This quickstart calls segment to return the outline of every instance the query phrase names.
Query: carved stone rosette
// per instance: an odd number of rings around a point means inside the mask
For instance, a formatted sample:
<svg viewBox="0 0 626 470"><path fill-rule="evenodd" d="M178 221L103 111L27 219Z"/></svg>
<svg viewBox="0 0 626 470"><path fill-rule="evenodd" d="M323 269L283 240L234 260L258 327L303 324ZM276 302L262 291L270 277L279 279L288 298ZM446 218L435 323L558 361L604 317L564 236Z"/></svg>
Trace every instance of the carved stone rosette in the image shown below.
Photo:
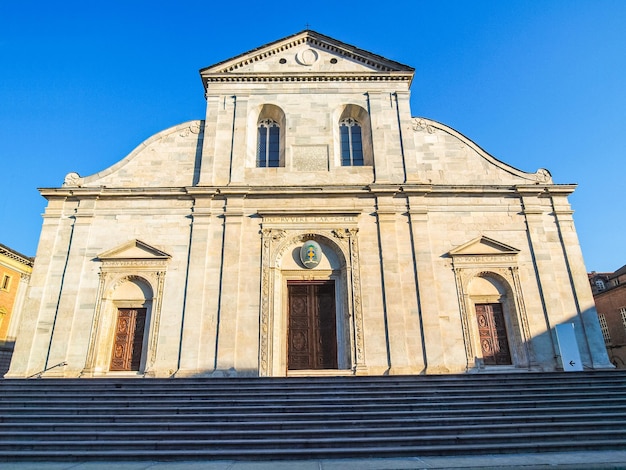
<svg viewBox="0 0 626 470"><path fill-rule="evenodd" d="M365 370L363 327L363 317L361 305L361 292L357 229L315 229L311 230L266 228L261 231L262 243L260 318L260 353L259 376L272 376L273 352L272 339L275 329L275 318L282 313L275 311L277 303L274 298L276 291L276 284L282 260L291 247L308 239L312 239L333 249L343 265L342 270L345 274L344 282L346 294L343 301L343 312L347 315L350 327L351 361L353 373ZM313 275L313 272L303 271L308 274Z"/></svg>

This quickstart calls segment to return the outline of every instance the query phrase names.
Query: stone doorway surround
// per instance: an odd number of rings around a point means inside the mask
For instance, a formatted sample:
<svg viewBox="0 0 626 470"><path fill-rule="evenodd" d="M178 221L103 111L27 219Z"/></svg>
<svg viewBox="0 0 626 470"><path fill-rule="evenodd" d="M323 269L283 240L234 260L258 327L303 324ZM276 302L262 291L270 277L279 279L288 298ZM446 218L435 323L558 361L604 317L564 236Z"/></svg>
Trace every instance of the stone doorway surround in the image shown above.
<svg viewBox="0 0 626 470"><path fill-rule="evenodd" d="M500 303L503 309L512 364L515 368L530 368L532 363L532 350L530 329L522 292L517 257L519 250L487 237L481 236L450 251L456 281L467 364L467 370L484 368L476 315L476 304Z"/></svg>
<svg viewBox="0 0 626 470"><path fill-rule="evenodd" d="M361 212L320 212L266 211L258 213L262 220L261 225L262 245L259 372L259 376L287 376L287 333L288 303L287 282L294 281L334 280L336 288L336 305L338 356L338 369L317 371L326 375L367 374L364 346L358 238L358 217ZM295 253L303 242L312 239L319 243L324 255L321 264L312 269L305 268L296 258ZM315 374L315 371L290 371L290 375L300 375Z"/></svg>
<svg viewBox="0 0 626 470"><path fill-rule="evenodd" d="M132 240L120 246L99 255L97 261L101 263L100 277L93 323L90 335L85 367L80 376L85 377L119 375L119 372L110 371L110 363L114 341L114 332L118 309L126 308L131 309L146 308L145 331L143 336L142 357L138 371L121 372L123 374L152 376L155 362L165 275L170 255L139 240Z"/></svg>

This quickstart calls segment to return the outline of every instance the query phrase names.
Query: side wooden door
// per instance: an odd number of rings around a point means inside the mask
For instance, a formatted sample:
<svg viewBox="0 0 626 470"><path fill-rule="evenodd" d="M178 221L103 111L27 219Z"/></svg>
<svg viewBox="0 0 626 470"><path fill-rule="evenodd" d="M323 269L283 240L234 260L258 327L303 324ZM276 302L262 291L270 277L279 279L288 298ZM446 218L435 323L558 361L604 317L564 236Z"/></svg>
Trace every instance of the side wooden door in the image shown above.
<svg viewBox="0 0 626 470"><path fill-rule="evenodd" d="M483 359L485 365L512 365L503 311L501 303L492 303L490 304L476 304L476 313L480 342L482 351Z"/></svg>
<svg viewBox="0 0 626 470"><path fill-rule="evenodd" d="M139 371L141 361L146 317L146 308L137 309L121 308L118 311L110 369L112 371Z"/></svg>

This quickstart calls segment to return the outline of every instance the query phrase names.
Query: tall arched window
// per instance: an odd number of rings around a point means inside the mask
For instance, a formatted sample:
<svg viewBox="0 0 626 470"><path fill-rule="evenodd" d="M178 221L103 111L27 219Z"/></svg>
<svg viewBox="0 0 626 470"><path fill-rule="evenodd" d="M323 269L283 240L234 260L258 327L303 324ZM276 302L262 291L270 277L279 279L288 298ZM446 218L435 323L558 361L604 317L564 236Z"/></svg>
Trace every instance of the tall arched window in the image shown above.
<svg viewBox="0 0 626 470"><path fill-rule="evenodd" d="M352 118L348 118L340 121L339 125L340 129L341 166L364 166L362 135L362 128L358 121Z"/></svg>
<svg viewBox="0 0 626 470"><path fill-rule="evenodd" d="M280 167L280 128L277 122L271 119L265 119L260 121L259 120L258 129L257 152L257 167Z"/></svg>

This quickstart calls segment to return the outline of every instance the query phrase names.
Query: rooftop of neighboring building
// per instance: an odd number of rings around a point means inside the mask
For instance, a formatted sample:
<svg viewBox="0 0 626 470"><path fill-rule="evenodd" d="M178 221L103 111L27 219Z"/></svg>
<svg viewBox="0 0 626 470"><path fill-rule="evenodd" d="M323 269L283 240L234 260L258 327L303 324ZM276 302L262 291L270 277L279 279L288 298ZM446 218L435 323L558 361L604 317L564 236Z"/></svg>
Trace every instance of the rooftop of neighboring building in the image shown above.
<svg viewBox="0 0 626 470"><path fill-rule="evenodd" d="M588 277L592 290L594 296L618 287L621 285L626 285L626 264L614 272L594 272L588 273Z"/></svg>

